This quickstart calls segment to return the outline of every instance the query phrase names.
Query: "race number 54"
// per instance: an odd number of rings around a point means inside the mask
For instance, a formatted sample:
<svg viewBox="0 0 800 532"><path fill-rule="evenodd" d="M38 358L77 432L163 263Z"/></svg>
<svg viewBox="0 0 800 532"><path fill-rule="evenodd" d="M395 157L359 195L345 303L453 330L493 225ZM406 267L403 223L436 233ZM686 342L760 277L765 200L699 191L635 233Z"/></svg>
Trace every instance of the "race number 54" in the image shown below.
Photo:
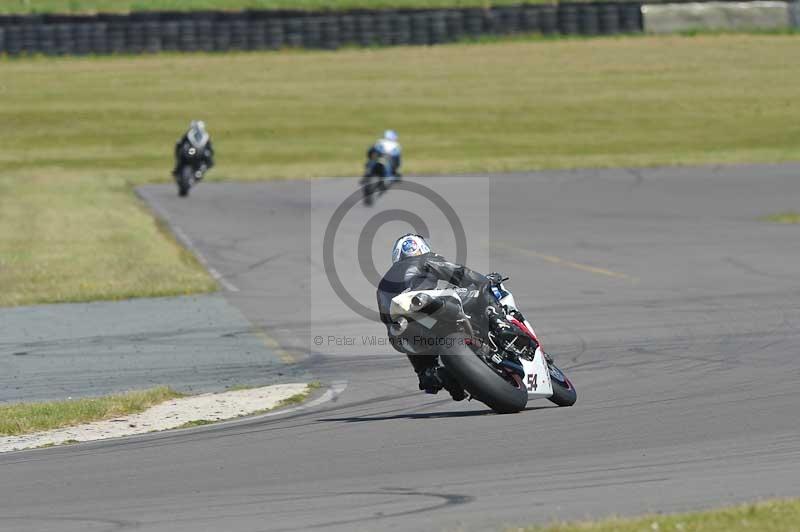
<svg viewBox="0 0 800 532"><path fill-rule="evenodd" d="M527 377L527 390L530 391L536 391L538 387L537 378L537 374L528 374Z"/></svg>

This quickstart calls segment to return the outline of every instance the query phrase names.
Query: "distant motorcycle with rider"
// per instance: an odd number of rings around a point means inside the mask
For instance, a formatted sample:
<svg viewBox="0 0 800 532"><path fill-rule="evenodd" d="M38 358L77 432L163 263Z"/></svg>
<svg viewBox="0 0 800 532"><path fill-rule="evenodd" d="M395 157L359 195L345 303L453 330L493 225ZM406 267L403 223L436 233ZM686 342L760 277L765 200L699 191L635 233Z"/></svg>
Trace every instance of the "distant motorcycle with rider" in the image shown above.
<svg viewBox="0 0 800 532"><path fill-rule="evenodd" d="M172 173L178 187L179 196L184 197L188 196L191 188L203 179L207 171L214 166L214 153L210 137L203 121L193 121L187 131L175 145L175 166Z"/></svg>
<svg viewBox="0 0 800 532"><path fill-rule="evenodd" d="M360 182L362 189L364 204L368 206L373 204L376 197L382 195L396 182L401 179L400 167L402 162L402 150L397 133L393 130L386 130L381 138L368 148L364 174Z"/></svg>

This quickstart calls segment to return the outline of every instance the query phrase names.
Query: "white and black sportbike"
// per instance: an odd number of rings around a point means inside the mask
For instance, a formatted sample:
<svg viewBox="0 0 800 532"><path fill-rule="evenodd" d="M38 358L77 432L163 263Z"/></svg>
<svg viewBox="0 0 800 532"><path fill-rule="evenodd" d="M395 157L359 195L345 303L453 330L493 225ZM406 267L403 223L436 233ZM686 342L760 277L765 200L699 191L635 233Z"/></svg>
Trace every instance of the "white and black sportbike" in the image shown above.
<svg viewBox="0 0 800 532"><path fill-rule="evenodd" d="M178 187L179 196L184 197L188 196L191 188L198 182L202 180L208 168L206 160L207 156L202 148L198 148L194 146L189 142L185 142L180 148L179 155L179 162L174 176Z"/></svg>
<svg viewBox="0 0 800 532"><path fill-rule="evenodd" d="M470 316L464 311L480 296L479 291L449 286L441 289L410 291L399 294L392 299L390 314L394 324L390 328L390 336L394 342L402 342L404 350L410 353L420 349L431 350L438 354L443 365L471 397L480 401L499 413L514 413L523 410L530 399L545 398L560 406L572 406L577 400L576 390L570 381L541 347L533 329L518 309L512 295L503 285L504 278L489 287L498 305L486 306L482 316Z"/></svg>

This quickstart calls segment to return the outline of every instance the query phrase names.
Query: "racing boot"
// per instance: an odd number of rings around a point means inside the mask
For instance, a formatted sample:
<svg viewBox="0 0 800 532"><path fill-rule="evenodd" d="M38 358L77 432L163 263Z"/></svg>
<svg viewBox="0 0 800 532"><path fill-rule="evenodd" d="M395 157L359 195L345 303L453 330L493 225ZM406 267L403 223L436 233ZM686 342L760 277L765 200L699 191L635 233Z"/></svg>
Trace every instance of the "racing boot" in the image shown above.
<svg viewBox="0 0 800 532"><path fill-rule="evenodd" d="M445 367L439 366L438 367L428 368L418 373L419 381L419 389L424 391L429 394L436 394L442 389L446 389L450 394L454 401L460 401L466 398L466 393L459 383L452 377Z"/></svg>
<svg viewBox="0 0 800 532"><path fill-rule="evenodd" d="M419 389L424 391L429 394L437 394L443 387L443 382L438 373L438 367L430 367L432 368L427 368L417 373L419 380Z"/></svg>
<svg viewBox="0 0 800 532"><path fill-rule="evenodd" d="M454 401L463 401L466 397L466 393L462 386L452 375L446 367L439 367L437 373L443 384L443 387L450 393L451 397Z"/></svg>

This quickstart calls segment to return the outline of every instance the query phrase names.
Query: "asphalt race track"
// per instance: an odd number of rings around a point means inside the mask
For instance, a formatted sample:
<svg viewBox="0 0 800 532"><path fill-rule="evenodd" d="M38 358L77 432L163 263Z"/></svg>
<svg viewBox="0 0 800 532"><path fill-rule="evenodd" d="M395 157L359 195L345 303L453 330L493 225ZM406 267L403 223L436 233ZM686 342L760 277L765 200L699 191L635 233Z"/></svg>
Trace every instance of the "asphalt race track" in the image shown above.
<svg viewBox="0 0 800 532"><path fill-rule="evenodd" d="M480 530L552 520L694 509L763 498L800 495L800 227L759 222L759 216L799 208L800 165L770 166L556 172L491 177L408 178L440 193L458 214L467 235L467 262L480 270L499 269L546 346L577 386L580 398L573 408L556 408L546 401L532 402L524 413L499 417L476 402L453 403L446 395L421 395L406 360L381 344L382 327L353 311L330 289L322 255L322 235L338 204L355 189L354 180L199 185L189 200L178 200L173 186L148 186L139 192L188 239L224 279L224 296L286 353L285 359L326 383L348 381L336 399L286 414L145 437L0 455L0 529L5 531L94 530L190 531L327 530ZM429 199L406 190L392 190L371 209L356 204L342 221L334 244L333 260L347 293L367 305L374 303L371 265L356 261L359 235L367 227L363 250L372 252L377 272L388 267L392 238L409 227L395 217L426 224L436 248L452 258L457 252L453 229Z"/></svg>
<svg viewBox="0 0 800 532"><path fill-rule="evenodd" d="M67 397L80 397L113 394L135 389L146 389L166 383L184 393L220 392L234 386L263 386L277 382L303 382L309 376L293 372L302 368L286 366L247 319L219 293L204 295L103 302L46 305L0 309L0 402L63 400Z"/></svg>

